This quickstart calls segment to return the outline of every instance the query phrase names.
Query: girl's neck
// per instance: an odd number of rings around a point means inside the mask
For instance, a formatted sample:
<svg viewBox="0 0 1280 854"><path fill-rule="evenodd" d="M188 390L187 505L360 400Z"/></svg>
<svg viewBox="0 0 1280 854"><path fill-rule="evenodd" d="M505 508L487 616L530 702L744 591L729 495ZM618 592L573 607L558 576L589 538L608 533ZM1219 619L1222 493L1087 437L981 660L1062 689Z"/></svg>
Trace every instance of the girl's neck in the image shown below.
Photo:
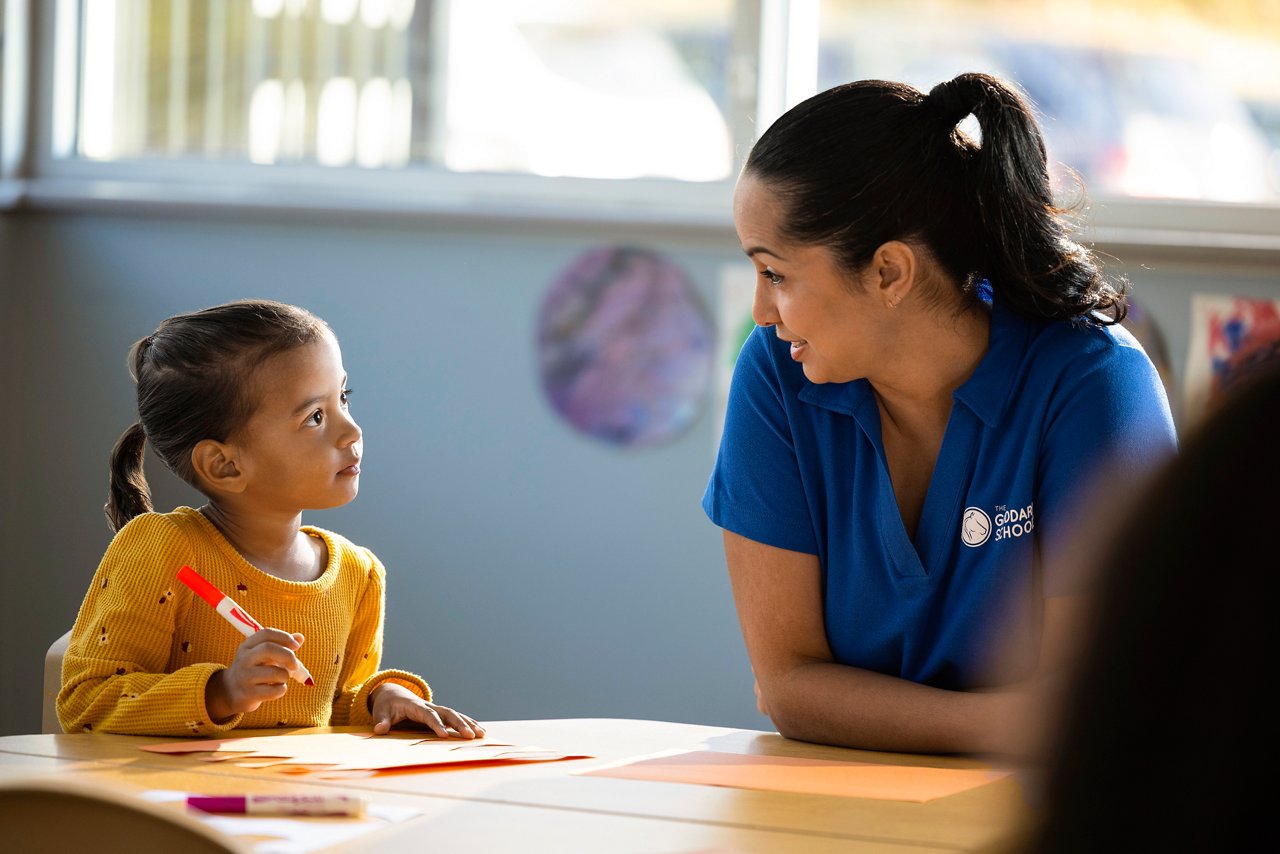
<svg viewBox="0 0 1280 854"><path fill-rule="evenodd" d="M323 542L301 532L301 513L274 517L256 510L251 513L211 501L198 510L228 541L247 562L269 574L289 581L311 581L323 573L326 557Z"/></svg>

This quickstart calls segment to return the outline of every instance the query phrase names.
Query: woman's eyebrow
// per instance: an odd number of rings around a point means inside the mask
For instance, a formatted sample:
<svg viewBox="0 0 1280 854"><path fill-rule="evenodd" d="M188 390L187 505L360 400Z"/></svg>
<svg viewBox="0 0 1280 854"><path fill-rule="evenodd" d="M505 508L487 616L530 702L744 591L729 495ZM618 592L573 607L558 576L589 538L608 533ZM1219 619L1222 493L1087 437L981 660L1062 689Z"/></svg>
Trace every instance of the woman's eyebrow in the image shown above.
<svg viewBox="0 0 1280 854"><path fill-rule="evenodd" d="M748 258L758 254L768 254L775 258L782 261L786 261L787 259L773 251L763 246L756 246L744 250Z"/></svg>

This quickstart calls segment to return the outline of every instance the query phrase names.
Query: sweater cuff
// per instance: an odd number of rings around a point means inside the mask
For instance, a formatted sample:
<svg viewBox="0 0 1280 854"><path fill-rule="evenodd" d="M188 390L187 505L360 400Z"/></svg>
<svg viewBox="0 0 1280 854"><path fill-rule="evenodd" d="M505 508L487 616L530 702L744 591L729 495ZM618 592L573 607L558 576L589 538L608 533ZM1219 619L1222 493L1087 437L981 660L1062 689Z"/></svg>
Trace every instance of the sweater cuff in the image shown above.
<svg viewBox="0 0 1280 854"><path fill-rule="evenodd" d="M371 695L378 686L388 682L400 685L417 694L427 702L431 702L433 696L430 686L420 677L410 672L398 670L383 670L374 674L363 684L353 700L350 712L349 724L358 726L374 724L371 706Z"/></svg>
<svg viewBox="0 0 1280 854"><path fill-rule="evenodd" d="M188 722L187 726L192 730L191 735L218 734L227 732L237 727L243 719L243 713L236 714L221 723L214 722L206 704L206 700L209 681L215 673L227 669L225 665L207 663L196 667L207 668L200 690L196 692L199 717L198 728L192 728L192 722Z"/></svg>

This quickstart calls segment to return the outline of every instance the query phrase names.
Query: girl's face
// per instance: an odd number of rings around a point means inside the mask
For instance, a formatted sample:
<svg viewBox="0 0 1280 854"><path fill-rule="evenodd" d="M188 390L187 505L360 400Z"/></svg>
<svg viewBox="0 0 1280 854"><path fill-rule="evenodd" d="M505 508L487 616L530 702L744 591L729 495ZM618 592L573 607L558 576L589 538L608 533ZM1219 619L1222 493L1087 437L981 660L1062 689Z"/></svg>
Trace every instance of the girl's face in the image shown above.
<svg viewBox="0 0 1280 854"><path fill-rule="evenodd" d="M348 503L357 495L362 451L362 432L349 413L347 378L336 339L326 332L315 342L271 357L254 373L253 384L258 406L236 441L241 469L248 477L244 494L265 510L289 512L337 507Z"/></svg>
<svg viewBox="0 0 1280 854"><path fill-rule="evenodd" d="M784 206L765 183L750 175L743 175L734 193L734 219L741 244L758 271L752 314L756 325L773 327L778 337L791 343L791 358L801 363L806 377L814 383L845 382L866 376L882 346L879 304L867 292L867 286L839 268L827 247L787 243L778 236Z"/></svg>

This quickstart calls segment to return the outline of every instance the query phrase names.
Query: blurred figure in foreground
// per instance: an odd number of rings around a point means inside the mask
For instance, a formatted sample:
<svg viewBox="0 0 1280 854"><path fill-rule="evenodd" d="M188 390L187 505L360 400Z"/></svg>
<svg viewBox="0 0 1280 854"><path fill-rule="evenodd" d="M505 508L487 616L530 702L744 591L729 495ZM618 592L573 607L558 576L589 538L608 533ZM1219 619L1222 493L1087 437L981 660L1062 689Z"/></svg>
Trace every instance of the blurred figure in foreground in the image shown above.
<svg viewBox="0 0 1280 854"><path fill-rule="evenodd" d="M1028 850L1039 852L1120 851L1244 851L1273 836L1270 785L1263 785L1258 753L1274 727L1274 710L1266 699L1277 641L1275 605L1277 487L1280 482L1280 370L1274 365L1242 378L1176 458L1141 492L1100 565L1096 596L1050 740L1044 812Z"/></svg>

